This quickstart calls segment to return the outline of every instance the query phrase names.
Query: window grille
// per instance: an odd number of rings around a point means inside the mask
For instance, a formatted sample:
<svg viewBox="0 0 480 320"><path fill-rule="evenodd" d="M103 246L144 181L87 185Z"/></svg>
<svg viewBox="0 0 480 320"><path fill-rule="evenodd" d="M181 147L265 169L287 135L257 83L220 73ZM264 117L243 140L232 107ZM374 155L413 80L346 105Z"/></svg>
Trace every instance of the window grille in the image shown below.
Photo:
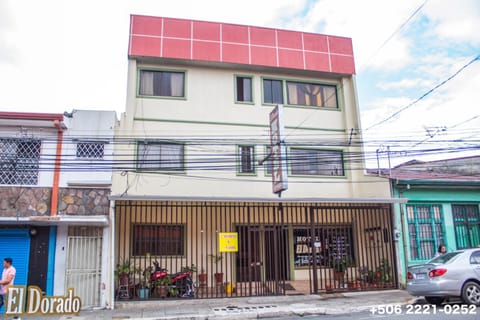
<svg viewBox="0 0 480 320"><path fill-rule="evenodd" d="M21 139L11 138L9 139L0 139L0 184L13 185L36 185L38 182L39 162L41 147L41 141L32 139Z"/></svg>
<svg viewBox="0 0 480 320"><path fill-rule="evenodd" d="M170 256L174 255L181 256L184 254L184 226L182 225L145 224L134 224L132 236L133 250L133 255L136 256L149 254L155 256Z"/></svg>
<svg viewBox="0 0 480 320"><path fill-rule="evenodd" d="M103 159L104 155L104 143L80 142L82 143L77 143L77 147L76 154L77 158L98 159Z"/></svg>
<svg viewBox="0 0 480 320"><path fill-rule="evenodd" d="M239 146L238 149L238 153L240 163L239 164L239 173L244 174L251 174L255 173L254 152L254 146Z"/></svg>
<svg viewBox="0 0 480 320"><path fill-rule="evenodd" d="M480 244L480 215L477 203L474 205L452 205L452 211L453 215L457 248L460 249L473 247L478 244Z"/></svg>
<svg viewBox="0 0 480 320"><path fill-rule="evenodd" d="M432 258L435 254L436 250L438 246L444 244L444 229L442 213L440 205L407 205L407 216L410 244L410 255L412 260L424 260Z"/></svg>

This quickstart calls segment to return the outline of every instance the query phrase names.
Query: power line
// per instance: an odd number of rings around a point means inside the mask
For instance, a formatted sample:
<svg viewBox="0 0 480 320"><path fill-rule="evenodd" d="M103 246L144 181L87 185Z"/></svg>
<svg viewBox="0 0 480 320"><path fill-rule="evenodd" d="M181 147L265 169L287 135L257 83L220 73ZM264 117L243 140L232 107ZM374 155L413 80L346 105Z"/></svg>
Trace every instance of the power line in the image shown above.
<svg viewBox="0 0 480 320"><path fill-rule="evenodd" d="M425 0L405 21L381 44L373 54L369 57L365 63L358 67L360 69L368 64L378 53L396 34L400 32L400 30L404 28L409 22L424 6L428 1L429 0Z"/></svg>
<svg viewBox="0 0 480 320"><path fill-rule="evenodd" d="M402 112L411 107L426 97L437 89L445 84L451 80L476 61L480 59L480 55L478 55L478 56L474 58L469 62L463 66L452 75L448 78L425 93L417 99L416 100L401 108L397 111L388 117L372 125L363 131L367 131L372 128L382 124L390 120Z"/></svg>

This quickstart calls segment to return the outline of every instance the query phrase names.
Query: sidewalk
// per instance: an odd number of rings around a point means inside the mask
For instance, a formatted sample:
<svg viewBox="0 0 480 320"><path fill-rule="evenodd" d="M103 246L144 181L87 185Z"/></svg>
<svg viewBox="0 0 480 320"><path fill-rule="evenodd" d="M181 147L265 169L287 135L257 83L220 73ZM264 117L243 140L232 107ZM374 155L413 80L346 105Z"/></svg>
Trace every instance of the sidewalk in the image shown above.
<svg viewBox="0 0 480 320"><path fill-rule="evenodd" d="M49 317L23 316L23 320L45 319L60 320L75 320L92 319L101 320L110 319L114 320L127 319L199 319L244 319L271 318L320 314L347 314L370 309L373 306L384 304L403 304L412 303L416 299L403 290L388 290L384 291L356 292L314 295L306 295L274 296L239 298L223 299L199 299L156 301L136 301L116 302L114 310L103 309L99 310L82 310L79 316L53 316Z"/></svg>

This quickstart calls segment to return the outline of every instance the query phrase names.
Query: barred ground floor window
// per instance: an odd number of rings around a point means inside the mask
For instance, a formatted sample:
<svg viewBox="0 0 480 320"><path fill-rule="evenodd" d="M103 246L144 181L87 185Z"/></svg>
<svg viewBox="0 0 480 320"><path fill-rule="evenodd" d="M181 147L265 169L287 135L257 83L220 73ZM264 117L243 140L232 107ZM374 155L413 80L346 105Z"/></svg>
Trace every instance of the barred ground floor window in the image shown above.
<svg viewBox="0 0 480 320"><path fill-rule="evenodd" d="M407 205L407 219L409 236L410 254L410 260L425 260L433 258L439 246L444 244L444 222L441 205L437 204L414 204L410 205Z"/></svg>

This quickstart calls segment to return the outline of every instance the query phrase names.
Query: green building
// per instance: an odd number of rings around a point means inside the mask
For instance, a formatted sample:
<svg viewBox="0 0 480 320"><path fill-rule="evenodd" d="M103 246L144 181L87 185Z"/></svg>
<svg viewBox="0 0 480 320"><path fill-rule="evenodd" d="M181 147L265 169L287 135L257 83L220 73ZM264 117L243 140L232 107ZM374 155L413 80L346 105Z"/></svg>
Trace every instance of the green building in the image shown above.
<svg viewBox="0 0 480 320"><path fill-rule="evenodd" d="M404 198L405 202L400 201L394 204L394 215L399 282L404 287L407 266L418 264L422 263L434 257L440 245L446 245L447 251L480 246L480 156L468 157L427 162L411 161L393 168L387 172L378 172L378 174L390 179L392 196L396 198Z"/></svg>

